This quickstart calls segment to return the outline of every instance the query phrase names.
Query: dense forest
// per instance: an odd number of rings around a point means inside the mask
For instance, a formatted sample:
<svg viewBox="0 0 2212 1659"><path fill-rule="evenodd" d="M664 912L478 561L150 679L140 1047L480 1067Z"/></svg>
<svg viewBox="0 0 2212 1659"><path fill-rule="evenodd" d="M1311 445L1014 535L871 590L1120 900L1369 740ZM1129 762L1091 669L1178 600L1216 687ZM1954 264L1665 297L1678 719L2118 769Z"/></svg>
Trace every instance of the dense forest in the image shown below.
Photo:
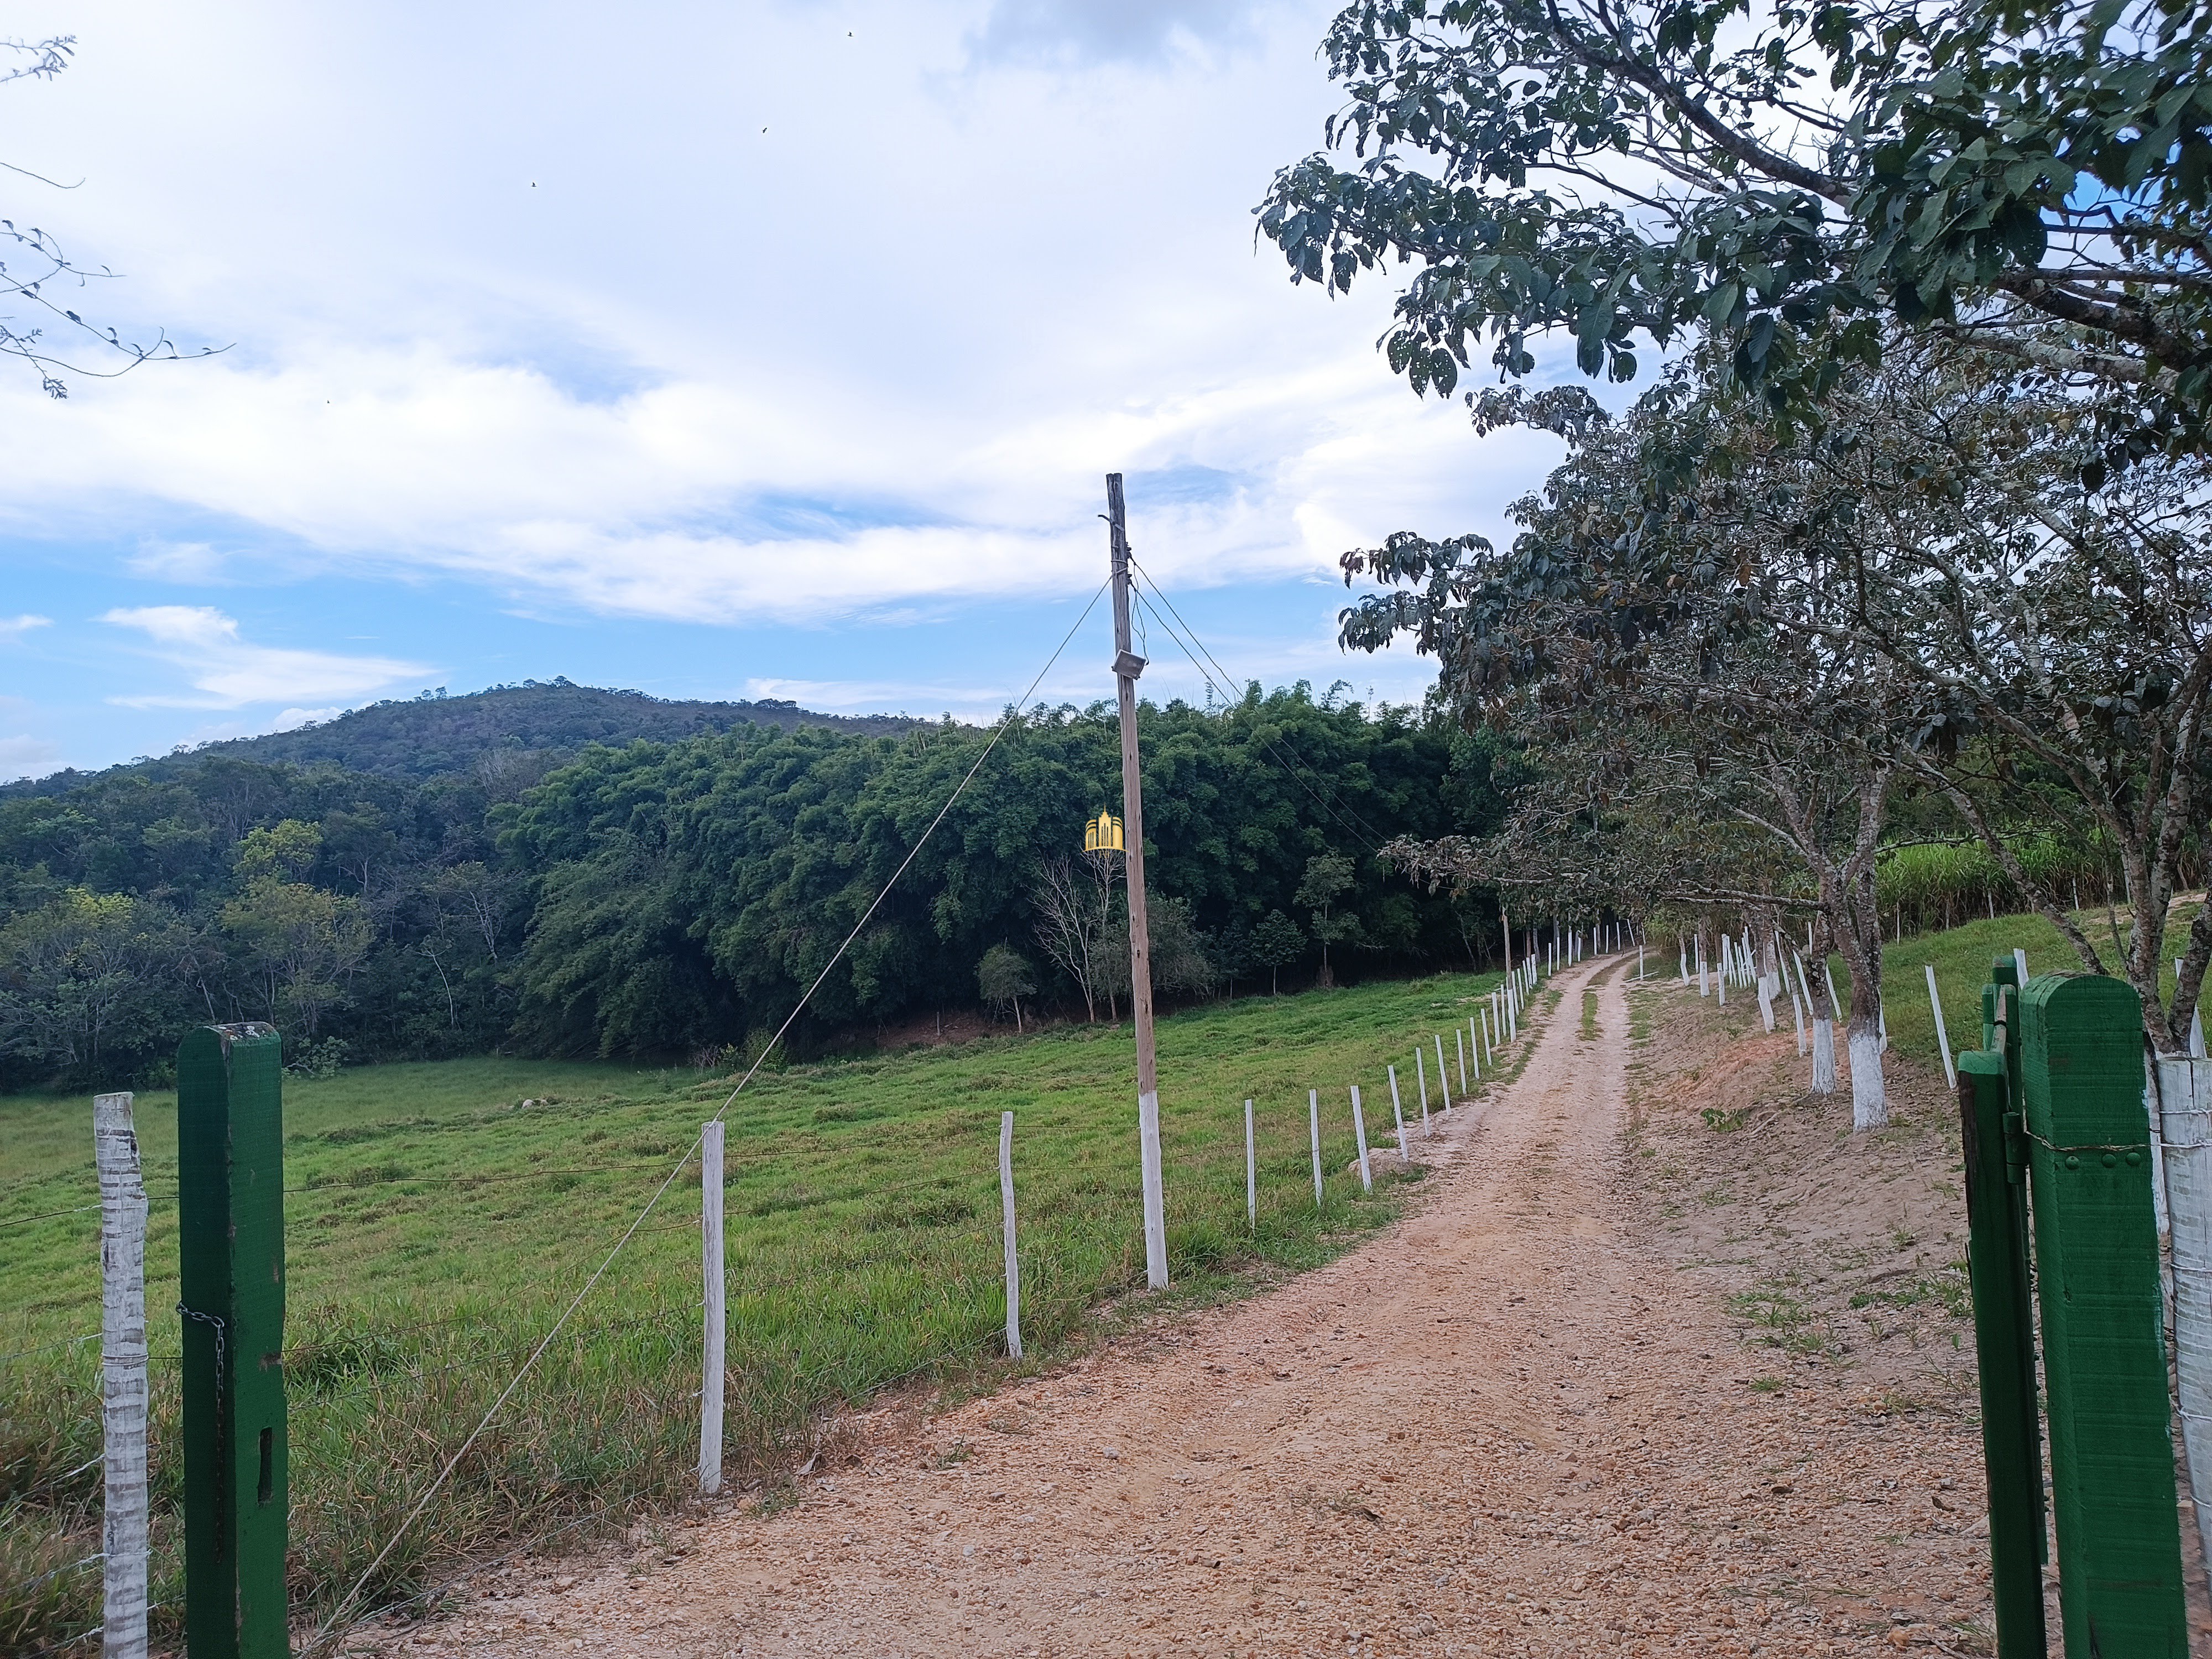
<svg viewBox="0 0 2212 1659"><path fill-rule="evenodd" d="M668 740L575 741L601 736L736 705L669 705L572 686L389 705L318 729L319 747L276 759L228 746L0 792L0 1086L159 1082L180 1030L196 1019L274 1019L301 1066L491 1050L684 1057L766 1040L827 963L974 763L990 732L951 723L870 731L779 708ZM1497 946L1487 902L1431 895L1386 873L1374 851L1392 836L1486 833L1504 814L1488 746L1417 712L1317 699L1303 685L1206 712L1176 702L1141 714L1158 988L1184 999L1480 959ZM1128 967L1117 862L1082 854L1084 822L1120 802L1117 726L1104 706L1033 714L1010 730L822 988L788 1042L799 1051L867 1040L891 1021L989 1004L1009 1016L1110 1017L1123 1007Z"/></svg>

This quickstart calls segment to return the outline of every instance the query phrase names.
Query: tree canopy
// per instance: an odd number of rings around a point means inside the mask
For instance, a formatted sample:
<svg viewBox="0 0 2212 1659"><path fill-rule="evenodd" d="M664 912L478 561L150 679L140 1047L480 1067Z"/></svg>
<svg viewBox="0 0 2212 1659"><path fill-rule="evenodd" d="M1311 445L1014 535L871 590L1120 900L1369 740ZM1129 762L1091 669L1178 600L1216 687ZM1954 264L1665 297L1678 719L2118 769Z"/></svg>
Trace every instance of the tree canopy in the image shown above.
<svg viewBox="0 0 2212 1659"><path fill-rule="evenodd" d="M2212 282L2206 216L2212 168L2212 10L2198 0L1968 0L1941 5L1869 0L1358 0L1334 20L1322 53L1347 102L1325 127L1327 149L1282 169L1258 210L1261 231L1283 250L1294 280L1347 291L1359 273L1392 264L1413 267L1385 342L1389 364L1415 390L1449 394L1486 342L1489 363L1509 379L1531 374L1539 337L1569 333L1585 374L1633 379L1643 344L1672 349L1711 331L1735 381L1784 410L1804 410L1831 390L1844 364L1875 365L1895 341L1884 322L1959 338L2112 394L2103 436L2115 458L2203 447L2212 389Z"/></svg>

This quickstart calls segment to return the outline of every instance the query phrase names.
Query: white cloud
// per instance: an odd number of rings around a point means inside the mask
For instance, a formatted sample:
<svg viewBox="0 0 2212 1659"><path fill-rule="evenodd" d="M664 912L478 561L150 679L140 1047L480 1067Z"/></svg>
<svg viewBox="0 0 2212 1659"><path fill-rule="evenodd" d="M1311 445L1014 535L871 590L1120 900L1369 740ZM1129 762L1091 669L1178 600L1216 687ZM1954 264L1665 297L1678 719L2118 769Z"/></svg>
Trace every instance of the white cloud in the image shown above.
<svg viewBox="0 0 2212 1659"><path fill-rule="evenodd" d="M34 629L52 625L52 619L43 616L26 613L11 618L0 618L0 643L18 641Z"/></svg>
<svg viewBox="0 0 2212 1659"><path fill-rule="evenodd" d="M195 694L129 696L109 700L124 706L222 708L316 696L359 699L400 681L419 679L434 672L422 665L386 658L344 656L324 652L255 646L244 641L236 620L210 607L170 605L115 609L97 620L145 634L155 653L183 671Z"/></svg>
<svg viewBox="0 0 2212 1659"><path fill-rule="evenodd" d="M318 724L335 718L346 711L343 706L333 706L314 708L289 708L280 712L271 723L270 730L280 732L292 731L308 725Z"/></svg>
<svg viewBox="0 0 2212 1659"><path fill-rule="evenodd" d="M150 541L125 562L134 574L178 583L204 585L222 581L225 574L226 555L206 543Z"/></svg>
<svg viewBox="0 0 2212 1659"><path fill-rule="evenodd" d="M0 737L0 781L42 776L59 768L61 750L51 742L28 736Z"/></svg>

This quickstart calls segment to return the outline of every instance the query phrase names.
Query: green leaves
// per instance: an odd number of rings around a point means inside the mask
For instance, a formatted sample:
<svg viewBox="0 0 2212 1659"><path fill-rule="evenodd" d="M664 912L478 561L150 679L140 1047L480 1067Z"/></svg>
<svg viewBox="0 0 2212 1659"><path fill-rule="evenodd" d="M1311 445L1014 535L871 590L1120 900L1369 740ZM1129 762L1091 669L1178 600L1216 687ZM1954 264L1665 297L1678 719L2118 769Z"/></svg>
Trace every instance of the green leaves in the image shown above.
<svg viewBox="0 0 2212 1659"><path fill-rule="evenodd" d="M2212 0L2128 5L1977 0L1925 16L1850 2L1755 13L1735 0L1662 4L1638 19L1583 0L1350 6L1333 23L1322 51L1348 101L1327 132L1358 158L1352 171L1319 154L1279 173L1259 213L1294 275L1339 292L1387 261L1413 266L1385 343L1390 365L1419 393L1450 388L1483 342L1501 379L1534 373L1542 336L1570 335L1581 372L1624 380L1638 374L1638 343L1672 349L1686 331L1716 337L1737 380L1787 420L1803 420L1834 381L1819 360L1838 340L1858 359L1880 353L1880 335L1856 326L1887 315L1920 330L1970 319L2014 357L2026 331L2063 325L2089 338L2068 370L2082 384L2135 393L2152 366L2170 372L2130 415L2108 410L2113 457L2201 446L2212 395ZM1804 93L1817 80L1844 95L1838 103Z"/></svg>

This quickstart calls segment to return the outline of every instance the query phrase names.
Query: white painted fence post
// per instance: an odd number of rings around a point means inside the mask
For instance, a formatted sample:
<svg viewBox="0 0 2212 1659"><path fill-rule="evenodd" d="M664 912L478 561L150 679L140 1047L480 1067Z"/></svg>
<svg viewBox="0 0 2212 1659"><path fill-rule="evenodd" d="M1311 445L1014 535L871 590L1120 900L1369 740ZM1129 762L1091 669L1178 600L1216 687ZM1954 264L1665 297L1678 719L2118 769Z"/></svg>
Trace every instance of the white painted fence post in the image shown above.
<svg viewBox="0 0 2212 1659"><path fill-rule="evenodd" d="M1495 1068L1495 1041L1494 1000L1484 1007L1482 1032L1483 1051L1486 1063Z"/></svg>
<svg viewBox="0 0 2212 1659"><path fill-rule="evenodd" d="M1354 1119L1356 1141L1363 1192L1371 1193L1371 1175L1359 1086L1352 1084L1350 1088Z"/></svg>
<svg viewBox="0 0 2212 1659"><path fill-rule="evenodd" d="M2205 1058L2207 1049L2201 1009L2192 1009L2188 1042L2188 1053L2191 1058ZM2182 959L2176 959L2177 994L2179 998Z"/></svg>
<svg viewBox="0 0 2212 1659"><path fill-rule="evenodd" d="M1001 1186L1006 1316L1006 1335L1009 1356L1018 1361L1024 1358L1020 1328L1020 1281L1017 1242L1016 1206L1011 1159L1015 1114L1010 1110L1002 1112L1000 1146L1000 1171Z"/></svg>
<svg viewBox="0 0 2212 1659"><path fill-rule="evenodd" d="M1432 1034L1439 1064L1439 1089L1444 1115L1450 1115L1452 1108L1449 1090L1449 1074L1444 1056L1441 1046L1440 1034Z"/></svg>
<svg viewBox="0 0 2212 1659"><path fill-rule="evenodd" d="M94 1103L95 1159L101 1199L102 1331L102 1411L105 1450L103 1653L111 1659L143 1659L147 1650L149 1559L149 1504L147 1438L149 1373L144 1304L144 1249L148 1209L132 1114L133 1095L126 1092L98 1096Z"/></svg>
<svg viewBox="0 0 2212 1659"><path fill-rule="evenodd" d="M704 1125L702 1138L702 1229L703 1301L703 1358L698 1478L702 1492L711 1496L720 1491L722 1475L726 1317L724 1224L725 1123L717 1119Z"/></svg>
<svg viewBox="0 0 2212 1659"><path fill-rule="evenodd" d="M1431 1131L1428 1092L1426 1085L1425 1056L1417 1042L1415 1054L1417 1064L1417 1076L1419 1085L1423 1127L1425 1138Z"/></svg>
<svg viewBox="0 0 2212 1659"><path fill-rule="evenodd" d="M2212 1064L2190 1058L2161 1056L2155 1060L2159 1130L2171 1241L2178 1407L2188 1472L2204 1559L2212 1562Z"/></svg>
<svg viewBox="0 0 2212 1659"><path fill-rule="evenodd" d="M1314 1188L1317 1209L1324 1206L1322 1167L1321 1155L1321 1134L1319 1122L1317 1090L1310 1092L1310 1121Z"/></svg>
<svg viewBox="0 0 2212 1659"><path fill-rule="evenodd" d="M1256 1165L1253 1101L1248 1098L1244 1103L1244 1124L1247 1160L1248 1222L1256 1232Z"/></svg>
<svg viewBox="0 0 2212 1659"><path fill-rule="evenodd" d="M1462 1035L1455 1023L1455 1042L1462 1097L1466 1097L1468 1091L1468 1080L1465 1047L1462 1039Z"/></svg>
<svg viewBox="0 0 2212 1659"><path fill-rule="evenodd" d="M1468 1055L1473 1066L1475 1080L1480 1080L1482 1073L1482 1052L1477 1017L1470 1016L1468 1019Z"/></svg>
<svg viewBox="0 0 2212 1659"><path fill-rule="evenodd" d="M1925 963L1926 980L1948 1084L1955 1091L1956 1085L1956 1073L1934 966Z"/></svg>
<svg viewBox="0 0 2212 1659"><path fill-rule="evenodd" d="M1410 1151L1408 1146L1398 1082L1394 1064L1388 1068L1397 1142L1401 1153L1401 1160L1410 1163Z"/></svg>

